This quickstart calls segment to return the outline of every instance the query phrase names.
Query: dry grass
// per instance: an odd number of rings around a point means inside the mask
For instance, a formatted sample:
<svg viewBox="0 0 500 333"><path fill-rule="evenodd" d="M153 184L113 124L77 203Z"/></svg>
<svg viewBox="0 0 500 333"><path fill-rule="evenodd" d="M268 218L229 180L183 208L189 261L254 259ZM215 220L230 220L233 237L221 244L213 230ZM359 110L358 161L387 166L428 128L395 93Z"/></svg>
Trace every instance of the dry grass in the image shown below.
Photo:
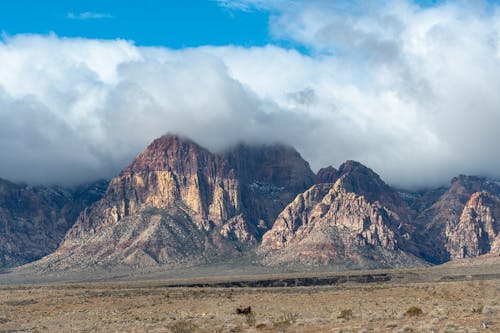
<svg viewBox="0 0 500 333"><path fill-rule="evenodd" d="M0 332L16 331L41 332L272 332L467 332L500 332L500 280L409 283L395 283L314 287L268 288L169 288L154 283L139 285L122 283L62 284L15 286L0 287ZM250 306L252 311L248 314L237 314L236 309Z"/></svg>

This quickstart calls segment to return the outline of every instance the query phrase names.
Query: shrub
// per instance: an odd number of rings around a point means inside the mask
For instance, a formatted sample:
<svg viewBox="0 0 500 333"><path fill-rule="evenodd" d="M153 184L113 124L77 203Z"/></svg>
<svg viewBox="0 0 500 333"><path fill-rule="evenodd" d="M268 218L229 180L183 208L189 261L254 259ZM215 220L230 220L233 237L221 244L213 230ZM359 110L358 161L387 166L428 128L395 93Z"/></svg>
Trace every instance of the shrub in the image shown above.
<svg viewBox="0 0 500 333"><path fill-rule="evenodd" d="M408 308L406 312L404 313L408 316L414 317L415 316L419 316L423 314L423 313L422 309L416 306L411 306L413 307Z"/></svg>
<svg viewBox="0 0 500 333"><path fill-rule="evenodd" d="M252 312L251 306L247 306L249 307L241 308L237 308L236 310L236 314L240 314L245 315L251 314Z"/></svg>
<svg viewBox="0 0 500 333"><path fill-rule="evenodd" d="M342 311L341 309L339 316L336 318L341 319L348 320L352 318L353 314L352 310L350 309L343 309Z"/></svg>

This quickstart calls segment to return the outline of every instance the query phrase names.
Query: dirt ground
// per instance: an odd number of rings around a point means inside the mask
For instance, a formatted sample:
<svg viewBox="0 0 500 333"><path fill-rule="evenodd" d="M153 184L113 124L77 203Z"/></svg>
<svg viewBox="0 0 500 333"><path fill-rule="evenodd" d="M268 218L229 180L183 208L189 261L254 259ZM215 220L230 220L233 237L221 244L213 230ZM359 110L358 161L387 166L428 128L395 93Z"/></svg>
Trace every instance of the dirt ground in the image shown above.
<svg viewBox="0 0 500 333"><path fill-rule="evenodd" d="M84 284L8 285L0 286L0 332L170 332L174 333L193 332L448 332L500 332L500 279L495 279L438 282L402 283L343 284L335 286L272 288L205 288L166 287L158 282L137 284L129 282L92 283ZM249 314L237 314L237 309L243 310L250 306Z"/></svg>

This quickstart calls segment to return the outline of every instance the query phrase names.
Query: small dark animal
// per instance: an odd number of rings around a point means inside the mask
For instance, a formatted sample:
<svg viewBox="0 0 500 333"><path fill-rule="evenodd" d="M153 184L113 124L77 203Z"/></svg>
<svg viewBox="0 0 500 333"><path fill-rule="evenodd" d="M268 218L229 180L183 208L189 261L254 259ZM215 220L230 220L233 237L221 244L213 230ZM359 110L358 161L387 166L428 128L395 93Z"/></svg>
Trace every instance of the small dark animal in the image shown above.
<svg viewBox="0 0 500 333"><path fill-rule="evenodd" d="M236 314L248 315L252 313L252 311L251 306L249 306L245 308L237 308L236 310Z"/></svg>

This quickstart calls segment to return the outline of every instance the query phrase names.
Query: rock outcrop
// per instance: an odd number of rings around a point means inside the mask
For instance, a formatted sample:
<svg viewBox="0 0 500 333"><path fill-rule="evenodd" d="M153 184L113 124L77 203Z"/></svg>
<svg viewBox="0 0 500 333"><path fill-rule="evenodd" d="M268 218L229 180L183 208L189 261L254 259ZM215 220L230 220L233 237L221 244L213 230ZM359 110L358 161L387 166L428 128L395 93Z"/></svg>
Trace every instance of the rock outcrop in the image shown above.
<svg viewBox="0 0 500 333"><path fill-rule="evenodd" d="M487 254L491 254L500 255L500 199L496 196L486 192L475 192L471 196L464 208L457 223L449 223L446 225L445 234L447 241L446 248L450 255L451 259L458 259L476 257Z"/></svg>
<svg viewBox="0 0 500 333"><path fill-rule="evenodd" d="M308 165L294 149L280 145L258 146L239 145L221 153L214 154L189 140L178 136L166 135L156 140L111 182L104 197L83 212L75 225L68 233L63 243L54 254L44 259L44 262L59 268L90 265L115 265L124 264L134 266L171 265L211 261L227 256L236 256L249 247L256 246L262 235L272 224L279 213L298 193L302 192L313 184L315 177Z"/></svg>
<svg viewBox="0 0 500 333"><path fill-rule="evenodd" d="M54 186L38 186L34 187L16 184L5 180L0 179L0 269L21 265L38 259L54 251L59 245L68 230L75 222L82 209L101 198L108 182L102 181L71 189Z"/></svg>
<svg viewBox="0 0 500 333"><path fill-rule="evenodd" d="M278 217L272 229L264 235L259 251L267 264L318 265L334 264L351 268L360 267L388 267L412 265L421 263L410 252L415 249L411 239L410 211L399 195L386 184L370 169L354 161L348 161L339 168L337 180L333 183L321 183L313 186L305 192L298 195L284 210Z"/></svg>
<svg viewBox="0 0 500 333"><path fill-rule="evenodd" d="M472 195L477 192L486 192L493 196L500 195L500 185L494 181L479 177L462 175L452 179L450 188L440 196L428 207L422 206L415 223L417 229L415 233L416 242L419 247L419 251L418 255L430 262L438 264L448 261L455 258L457 253L454 249L457 247L456 242L450 232L459 224L466 205L470 200Z"/></svg>
<svg viewBox="0 0 500 333"><path fill-rule="evenodd" d="M248 254L250 260L261 259L266 265L333 265L339 268L371 268L413 266L475 256L500 254L500 183L478 177L460 176L453 179L450 187L416 192L397 190L389 186L373 171L357 162L347 161L337 169L331 166L314 173L294 148L281 145L256 146L240 144L221 152L213 153L188 139L173 135L166 135L155 140L103 190L105 183L71 190L55 187L30 187L0 181L0 268L14 266L35 260L57 249L54 253L31 265L42 270L81 269L98 266L113 267L121 265L140 267L191 265L238 258Z"/></svg>

